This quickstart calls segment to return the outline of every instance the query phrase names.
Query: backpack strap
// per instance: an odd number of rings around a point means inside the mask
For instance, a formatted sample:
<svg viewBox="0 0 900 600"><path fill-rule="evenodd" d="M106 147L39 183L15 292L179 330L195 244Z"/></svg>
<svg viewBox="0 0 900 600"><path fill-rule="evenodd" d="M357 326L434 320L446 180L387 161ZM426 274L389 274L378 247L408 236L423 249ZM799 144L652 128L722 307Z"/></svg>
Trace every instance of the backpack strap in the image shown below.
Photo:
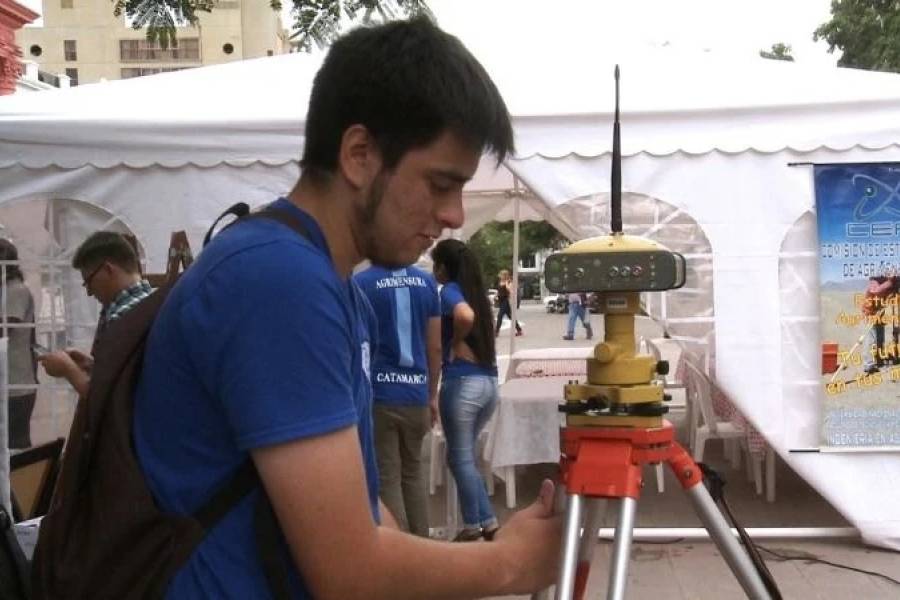
<svg viewBox="0 0 900 600"><path fill-rule="evenodd" d="M264 218L274 220L288 227L305 239L310 240L311 236L308 229L302 221L302 220L292 213L287 211L274 208L269 205L259 211L249 214L241 220Z"/></svg>
<svg viewBox="0 0 900 600"><path fill-rule="evenodd" d="M236 221L250 214L250 209L248 204L243 202L238 202L227 209L217 217L207 231L204 237L202 246L205 248L213 236L217 227L222 219L230 215L234 216Z"/></svg>
<svg viewBox="0 0 900 600"><path fill-rule="evenodd" d="M199 509L193 513L193 517L199 522L205 531L209 531L243 498L255 488L259 483L258 475L252 460L248 459L224 486L217 490L211 498Z"/></svg>
<svg viewBox="0 0 900 600"><path fill-rule="evenodd" d="M269 500L264 493L257 498L254 514L254 524L256 548L261 560L269 591L275 600L290 600L291 596L288 583L289 579L288 570L280 550L281 546L279 542L280 530L276 516Z"/></svg>
<svg viewBox="0 0 900 600"><path fill-rule="evenodd" d="M203 241L203 248L207 245L214 235L217 227L222 219L230 215L236 218L230 223L221 229L223 230L240 221L244 221L248 219L265 218L277 221L287 226L306 239L310 238L309 231L299 218L293 214L286 211L273 208L269 205L257 212L251 212L248 203L240 202L231 206L216 218L205 234Z"/></svg>

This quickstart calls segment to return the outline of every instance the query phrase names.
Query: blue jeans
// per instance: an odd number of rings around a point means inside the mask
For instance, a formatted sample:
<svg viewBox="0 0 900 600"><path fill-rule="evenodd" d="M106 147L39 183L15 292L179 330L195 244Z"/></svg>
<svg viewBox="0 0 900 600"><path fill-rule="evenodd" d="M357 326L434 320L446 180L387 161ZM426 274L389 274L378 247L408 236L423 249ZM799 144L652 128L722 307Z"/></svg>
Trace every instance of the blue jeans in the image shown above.
<svg viewBox="0 0 900 600"><path fill-rule="evenodd" d="M570 302L568 308L568 319L566 336L573 337L576 324L576 322L580 319L585 329L589 336L592 336L592 332L590 324L586 315L586 307L581 303L574 303Z"/></svg>
<svg viewBox="0 0 900 600"><path fill-rule="evenodd" d="M440 393L440 412L447 445L448 465L457 485L459 501L465 528L474 529L481 527L489 529L494 528L498 523L493 511L484 483L476 465L475 454L478 436L495 409L498 393L496 377L483 375L470 375L445 379L442 383Z"/></svg>

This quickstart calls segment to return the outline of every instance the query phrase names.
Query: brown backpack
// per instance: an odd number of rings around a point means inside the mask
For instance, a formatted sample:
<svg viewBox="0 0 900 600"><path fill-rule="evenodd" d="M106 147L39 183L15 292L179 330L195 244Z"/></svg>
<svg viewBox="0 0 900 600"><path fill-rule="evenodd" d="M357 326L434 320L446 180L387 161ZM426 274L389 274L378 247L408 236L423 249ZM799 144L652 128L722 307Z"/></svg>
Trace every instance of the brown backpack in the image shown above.
<svg viewBox="0 0 900 600"><path fill-rule="evenodd" d="M32 564L32 593L36 600L151 598L161 598L173 574L185 564L206 533L244 496L259 485L255 469L250 460L192 516L161 513L147 486L132 441L133 395L143 362L145 344L154 321L171 288L163 286L117 320L110 323L97 347L88 396L79 399L51 506L41 524ZM256 513L256 536L271 592L276 598L287 597L286 572L278 554L278 526L264 493ZM266 210L250 215L278 220L308 238L304 225L284 211ZM246 215L247 205L236 205L224 214Z"/></svg>

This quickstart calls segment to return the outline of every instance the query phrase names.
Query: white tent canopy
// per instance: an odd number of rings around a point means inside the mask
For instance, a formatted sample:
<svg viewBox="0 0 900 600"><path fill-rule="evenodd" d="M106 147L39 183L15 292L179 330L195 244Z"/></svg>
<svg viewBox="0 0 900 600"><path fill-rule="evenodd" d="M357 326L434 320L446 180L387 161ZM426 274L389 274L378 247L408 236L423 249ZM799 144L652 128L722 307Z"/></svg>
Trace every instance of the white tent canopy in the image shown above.
<svg viewBox="0 0 900 600"><path fill-rule="evenodd" d="M507 205L512 171L535 193L525 199L532 210L572 237L595 235L606 230L614 60L622 64L623 177L626 225L689 255L689 288L657 304L654 312L676 336L695 341L714 355L717 380L785 460L859 528L867 541L900 550L900 458L886 454L790 454L789 449L817 446L820 414L818 303L813 181L808 167L790 167L793 163L900 161L900 76L838 69L812 69L777 61L738 62L704 54L686 56L660 52L595 56L583 48L548 48L524 42L500 56L483 57L513 113L518 153L497 173L487 159L468 192L467 209L486 221ZM288 190L297 176L307 98L319 56L288 55L0 100L0 222L5 204L28 201L69 200L101 207L137 235L154 270L163 267L170 230L187 228L193 246L214 216L237 199L259 205Z"/></svg>

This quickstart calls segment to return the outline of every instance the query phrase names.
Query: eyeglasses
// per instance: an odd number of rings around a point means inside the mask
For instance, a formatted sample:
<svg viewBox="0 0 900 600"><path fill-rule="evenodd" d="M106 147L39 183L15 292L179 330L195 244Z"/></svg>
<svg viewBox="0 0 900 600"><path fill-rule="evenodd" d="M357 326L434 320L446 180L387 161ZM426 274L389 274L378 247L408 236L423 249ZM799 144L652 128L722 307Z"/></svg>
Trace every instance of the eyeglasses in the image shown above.
<svg viewBox="0 0 900 600"><path fill-rule="evenodd" d="M85 289L89 289L92 280L101 269L105 266L106 262L101 262L88 276L84 278L82 284Z"/></svg>

